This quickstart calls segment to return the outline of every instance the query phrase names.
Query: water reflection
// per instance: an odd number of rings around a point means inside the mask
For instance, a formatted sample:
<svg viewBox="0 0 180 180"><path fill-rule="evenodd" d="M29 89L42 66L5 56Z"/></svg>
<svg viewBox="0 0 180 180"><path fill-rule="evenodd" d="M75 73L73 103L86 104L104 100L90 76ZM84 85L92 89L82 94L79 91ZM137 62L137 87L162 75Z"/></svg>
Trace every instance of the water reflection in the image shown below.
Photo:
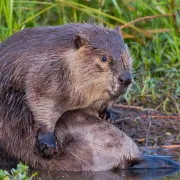
<svg viewBox="0 0 180 180"><path fill-rule="evenodd" d="M102 172L54 172L40 171L38 176L36 179L40 178L44 180L48 180L50 179L57 180L61 179L66 180L108 180L146 180L154 178L161 178L168 175L170 179L173 179L173 176L175 177L179 177L180 179L180 172L175 174L175 170L173 169L160 169L158 170L154 169L152 170L144 170L128 171L124 170L119 172L106 171ZM171 177L170 175L174 174Z"/></svg>
<svg viewBox="0 0 180 180"><path fill-rule="evenodd" d="M66 180L117 180L146 180L150 179L173 180L179 180L180 178L180 170L174 169L150 169L146 170L125 170L114 172L110 171L100 172L55 172L39 171L39 175L36 179L40 178L44 180L48 180L50 179L57 180L61 179ZM147 153L155 155L173 156L173 159L179 162L180 162L180 148L175 149L165 148L148 148Z"/></svg>
<svg viewBox="0 0 180 180"><path fill-rule="evenodd" d="M151 179L162 180L179 180L180 178L180 168L179 170L175 169L139 169L137 170L120 170L122 171L117 170L113 171L93 172L72 172L52 171L33 170L30 173L38 171L38 176L33 179L50 180L79 180L147 180ZM177 161L178 162L180 162L180 148L176 149L166 148L167 149L159 148L148 148L147 153L155 155L158 154L158 155L171 156L173 155L173 159ZM9 171L10 171L10 168L0 167L0 169L5 169Z"/></svg>

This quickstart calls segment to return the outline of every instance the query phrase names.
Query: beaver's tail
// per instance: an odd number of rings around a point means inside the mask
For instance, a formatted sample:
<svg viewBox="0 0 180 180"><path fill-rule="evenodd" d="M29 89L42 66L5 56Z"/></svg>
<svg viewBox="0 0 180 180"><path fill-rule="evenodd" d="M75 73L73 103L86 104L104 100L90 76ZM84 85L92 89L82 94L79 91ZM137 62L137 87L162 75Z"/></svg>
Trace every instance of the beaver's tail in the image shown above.
<svg viewBox="0 0 180 180"><path fill-rule="evenodd" d="M170 169L168 168L175 169L179 169L180 171L180 163L177 162L171 159L171 157L164 156L152 155L143 155L142 157L130 165L129 169Z"/></svg>
<svg viewBox="0 0 180 180"><path fill-rule="evenodd" d="M176 162L169 157L165 156L146 155L144 155L139 159L134 161L129 164L130 165L128 169L130 170L130 172L137 176L140 179L145 179L160 178L168 175L168 176L178 172L180 172L180 163Z"/></svg>

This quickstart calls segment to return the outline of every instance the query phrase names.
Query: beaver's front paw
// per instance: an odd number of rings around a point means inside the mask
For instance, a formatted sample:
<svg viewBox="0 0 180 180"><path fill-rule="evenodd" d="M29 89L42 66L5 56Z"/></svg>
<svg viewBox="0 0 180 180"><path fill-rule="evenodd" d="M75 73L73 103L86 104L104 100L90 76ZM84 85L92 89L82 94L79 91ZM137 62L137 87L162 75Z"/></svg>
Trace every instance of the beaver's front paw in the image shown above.
<svg viewBox="0 0 180 180"><path fill-rule="evenodd" d="M111 124L116 124L116 120L119 118L119 114L117 113L111 109L109 110L110 109L106 109L104 112L105 116L104 119Z"/></svg>
<svg viewBox="0 0 180 180"><path fill-rule="evenodd" d="M109 123L112 124L116 124L116 120L119 119L120 115L120 114L116 112L117 111L112 108L107 107L107 108L104 109L103 112L100 113L100 117L105 120Z"/></svg>
<svg viewBox="0 0 180 180"><path fill-rule="evenodd" d="M50 158L57 154L58 152L58 148L55 141L54 137L54 133L50 132L39 132L37 138L37 147L39 152L41 156L48 158Z"/></svg>

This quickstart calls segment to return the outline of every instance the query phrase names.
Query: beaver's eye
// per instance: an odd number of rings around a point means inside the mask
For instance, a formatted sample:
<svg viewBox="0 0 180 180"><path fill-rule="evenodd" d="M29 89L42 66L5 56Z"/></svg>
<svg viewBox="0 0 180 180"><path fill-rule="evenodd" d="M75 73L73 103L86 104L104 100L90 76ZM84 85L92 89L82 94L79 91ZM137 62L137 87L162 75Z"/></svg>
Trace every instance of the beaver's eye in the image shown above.
<svg viewBox="0 0 180 180"><path fill-rule="evenodd" d="M106 56L101 56L101 60L102 62L106 62L107 60Z"/></svg>

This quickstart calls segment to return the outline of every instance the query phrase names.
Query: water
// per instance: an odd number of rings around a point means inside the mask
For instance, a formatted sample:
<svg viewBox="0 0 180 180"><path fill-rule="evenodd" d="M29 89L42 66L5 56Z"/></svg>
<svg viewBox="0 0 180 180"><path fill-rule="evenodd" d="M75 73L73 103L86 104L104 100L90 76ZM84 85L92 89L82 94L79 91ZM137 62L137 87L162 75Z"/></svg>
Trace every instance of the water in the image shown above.
<svg viewBox="0 0 180 180"><path fill-rule="evenodd" d="M40 178L43 180L47 180L51 179L56 180L62 179L63 180L114 180L146 180L150 179L163 180L180 180L180 170L178 171L174 169L152 169L147 170L143 169L144 170L125 170L114 172L110 171L98 172L55 172L39 171L39 175L38 175L37 179ZM148 152L155 155L158 154L158 155L173 156L173 159L179 162L180 162L180 148L172 148L174 149L168 148L148 148Z"/></svg>
<svg viewBox="0 0 180 180"><path fill-rule="evenodd" d="M148 180L152 179L161 180L180 180L180 170L178 171L174 169L143 169L139 170L123 170L119 171L119 170L112 172L113 171L93 172L71 172L51 171L39 171L38 169L38 175L37 177L33 179L52 180L81 180ZM169 156L173 156L173 159L179 162L180 162L180 148L175 149L167 148L169 149L155 148L149 148L147 153L162 155ZM0 169L4 169L6 168L0 167Z"/></svg>
<svg viewBox="0 0 180 180"><path fill-rule="evenodd" d="M171 170L145 170L131 171L127 171L123 170L123 171L115 173L115 172L108 171L102 172L49 172L41 171L36 179L40 178L43 180L48 180L50 179L57 180L61 179L66 180L122 180L137 180L156 179L164 179L179 180L180 178L180 172L174 173L172 176L173 171Z"/></svg>

